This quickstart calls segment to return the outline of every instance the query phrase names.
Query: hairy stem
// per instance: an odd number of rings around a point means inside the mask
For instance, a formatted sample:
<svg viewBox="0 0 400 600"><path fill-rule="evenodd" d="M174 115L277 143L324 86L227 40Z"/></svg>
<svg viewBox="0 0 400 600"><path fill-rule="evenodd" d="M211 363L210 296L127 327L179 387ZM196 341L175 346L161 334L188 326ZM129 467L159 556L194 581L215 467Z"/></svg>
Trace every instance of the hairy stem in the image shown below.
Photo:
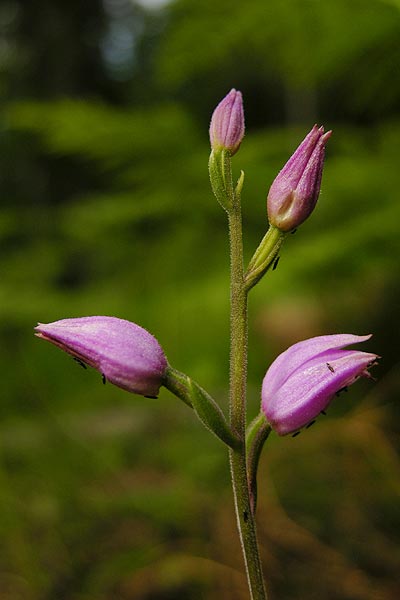
<svg viewBox="0 0 400 600"><path fill-rule="evenodd" d="M231 335L230 376L230 422L232 430L236 433L241 443L239 448L230 450L230 461L233 490L238 528L246 568L251 600L267 600L258 547L254 515L250 498L246 458L246 442L245 437L246 415L247 350L247 291L245 285L243 267L242 221L241 215L240 198L235 194L231 208L228 213L229 220L231 267L231 315L230 319Z"/></svg>

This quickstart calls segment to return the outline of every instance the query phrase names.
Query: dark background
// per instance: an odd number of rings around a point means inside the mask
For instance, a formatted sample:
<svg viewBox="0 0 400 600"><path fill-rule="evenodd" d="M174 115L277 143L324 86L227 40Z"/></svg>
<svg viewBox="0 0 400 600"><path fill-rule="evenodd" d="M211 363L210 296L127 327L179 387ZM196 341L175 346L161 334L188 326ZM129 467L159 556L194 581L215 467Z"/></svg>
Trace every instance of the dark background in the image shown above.
<svg viewBox="0 0 400 600"><path fill-rule="evenodd" d="M233 86L244 93L247 131L233 169L246 171L243 199L246 261L267 229L265 197L274 176L315 121L335 130L329 142L321 196L315 213L284 246L279 265L252 293L250 304L249 418L258 413L261 380L269 363L293 341L324 333L375 334L363 347L384 357L374 372L378 383L362 381L334 402L327 415L295 439L271 436L260 465L258 526L264 566L272 600L396 600L400 595L400 509L398 342L399 285L400 7L399 0L176 0L162 6L119 0L0 0L0 334L1 338L0 469L0 599L9 600L247 599L247 593L233 511L225 447L205 431L189 409L164 390L155 402L101 384L100 374L78 368L66 355L33 337L34 324L67 317L106 314L130 319L149 329L160 340L172 365L186 372L210 390L226 409L228 376L228 256L225 215L211 194L207 176L209 118L215 105Z"/></svg>

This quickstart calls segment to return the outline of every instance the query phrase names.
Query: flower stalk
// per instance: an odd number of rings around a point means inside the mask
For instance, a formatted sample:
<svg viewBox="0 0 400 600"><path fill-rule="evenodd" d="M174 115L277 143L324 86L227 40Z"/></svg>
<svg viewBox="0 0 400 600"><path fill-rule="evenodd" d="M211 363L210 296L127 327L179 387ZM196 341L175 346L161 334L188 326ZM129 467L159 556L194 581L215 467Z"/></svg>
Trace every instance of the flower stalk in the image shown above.
<svg viewBox="0 0 400 600"><path fill-rule="evenodd" d="M257 284L260 280L274 263L278 256L279 251L285 238L286 234L281 231L277 228L271 225L256 250L249 264L245 274L245 282L246 290L248 291Z"/></svg>
<svg viewBox="0 0 400 600"><path fill-rule="evenodd" d="M251 506L253 514L255 515L257 502L257 474L259 462L264 444L272 430L263 413L261 411L258 416L251 422L247 430L246 438L247 456L247 465L250 496Z"/></svg>
<svg viewBox="0 0 400 600"><path fill-rule="evenodd" d="M168 366L164 379L163 385L176 396L186 403L189 407L193 408L196 414L205 427L231 448L239 448L241 442L229 426L221 409L212 397L199 385L188 376Z"/></svg>

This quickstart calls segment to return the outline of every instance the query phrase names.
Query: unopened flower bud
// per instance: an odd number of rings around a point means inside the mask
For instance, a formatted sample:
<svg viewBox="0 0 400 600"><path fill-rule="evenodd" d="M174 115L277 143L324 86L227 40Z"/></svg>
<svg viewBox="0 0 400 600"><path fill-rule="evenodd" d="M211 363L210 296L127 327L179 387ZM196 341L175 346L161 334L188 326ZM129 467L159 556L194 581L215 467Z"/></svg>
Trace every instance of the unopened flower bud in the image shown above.
<svg viewBox="0 0 400 600"><path fill-rule="evenodd" d="M163 382L168 365L164 352L156 339L147 331L141 327L129 321L113 317L101 316L64 319L48 324L38 324L35 330L37 336L52 343L73 356L80 362L93 367L102 373L106 380L127 391L146 396L156 397Z"/></svg>
<svg viewBox="0 0 400 600"><path fill-rule="evenodd" d="M232 156L236 153L243 139L245 130L243 104L241 92L234 89L232 89L217 106L214 111L212 116L209 130L211 146L214 151L228 150Z"/></svg>
<svg viewBox="0 0 400 600"><path fill-rule="evenodd" d="M371 377L368 370L379 357L375 354L352 350L343 350L346 346L368 340L371 335L361 336L346 334L338 334L315 337L295 344L276 358L268 370L263 381L262 390L262 409L270 425L280 435L296 432L301 428L311 424L320 413L324 411L335 395L344 390L361 376Z"/></svg>
<svg viewBox="0 0 400 600"><path fill-rule="evenodd" d="M324 133L324 128L315 125L279 173L272 184L267 197L267 205L268 217L271 224L285 233L296 228L308 218L315 206L319 195L323 168L325 145L332 132Z"/></svg>

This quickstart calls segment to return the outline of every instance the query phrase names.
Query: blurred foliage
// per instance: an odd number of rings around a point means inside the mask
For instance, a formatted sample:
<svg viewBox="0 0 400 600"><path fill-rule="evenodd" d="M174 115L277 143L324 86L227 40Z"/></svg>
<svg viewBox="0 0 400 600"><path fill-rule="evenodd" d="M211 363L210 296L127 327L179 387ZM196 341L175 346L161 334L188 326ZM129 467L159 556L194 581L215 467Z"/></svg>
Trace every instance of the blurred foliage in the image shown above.
<svg viewBox="0 0 400 600"><path fill-rule="evenodd" d="M144 400L102 383L98 374L79 369L60 352L32 338L32 325L70 316L112 314L138 322L157 336L174 366L191 374L226 406L228 370L228 264L225 216L210 193L207 170L209 117L216 103L233 85L244 91L247 135L233 165L246 173L243 201L247 260L266 230L265 197L273 177L315 120L332 129L320 202L314 214L284 246L279 267L253 291L250 306L249 417L258 411L260 380L273 357L298 339L329 332L375 333L368 346L383 356L376 384L360 383L308 432L292 440L271 437L263 457L260 479L259 527L265 568L273 598L396 600L399 595L399 442L398 369L399 244L398 157L400 153L399 4L396 0L277 0L244 2L177 0L156 10L125 0L79 2L6 0L0 6L0 166L0 326L3 394L0 406L0 598L6 600L243 599L248 598L235 526L225 449L204 431L189 411L166 392L156 401Z"/></svg>

